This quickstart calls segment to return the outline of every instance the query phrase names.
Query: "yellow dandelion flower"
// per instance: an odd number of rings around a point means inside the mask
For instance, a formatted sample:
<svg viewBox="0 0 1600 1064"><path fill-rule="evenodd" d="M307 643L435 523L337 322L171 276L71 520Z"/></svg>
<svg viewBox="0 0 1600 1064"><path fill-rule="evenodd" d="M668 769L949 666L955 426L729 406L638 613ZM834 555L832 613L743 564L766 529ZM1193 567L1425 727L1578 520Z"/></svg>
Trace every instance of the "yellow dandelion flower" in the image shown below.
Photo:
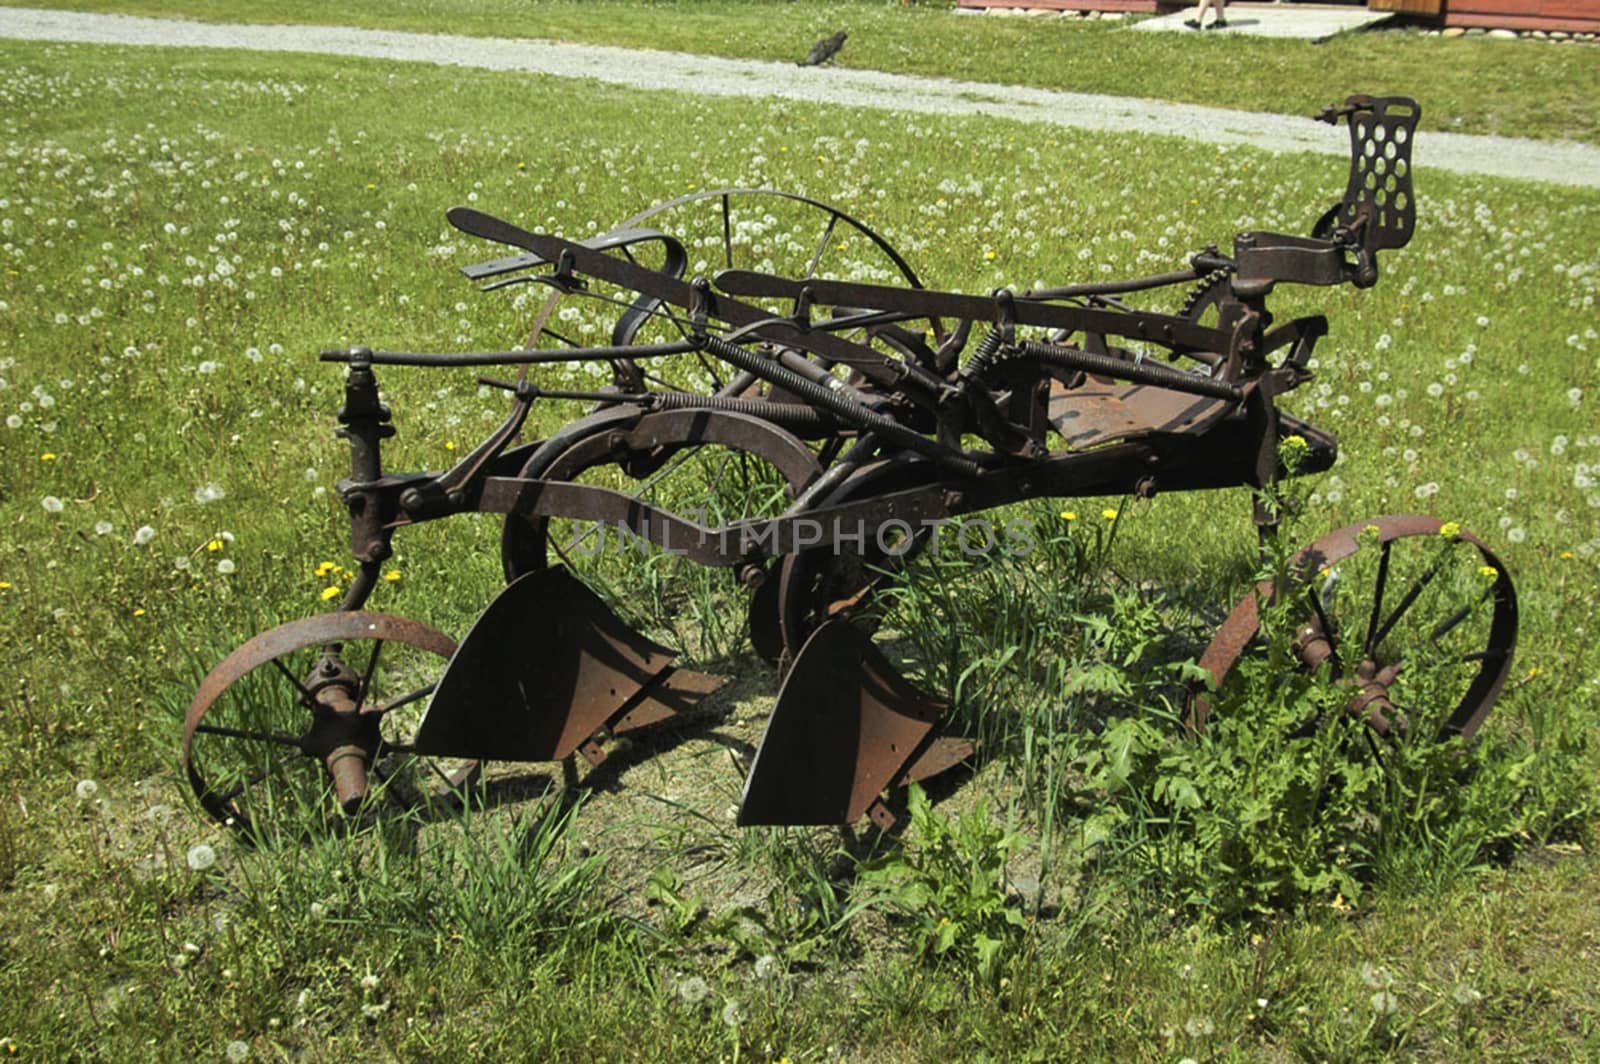
<svg viewBox="0 0 1600 1064"><path fill-rule="evenodd" d="M379 187L375 182L369 182L366 187L369 191L375 190Z"/></svg>
<svg viewBox="0 0 1600 1064"><path fill-rule="evenodd" d="M390 570L384 574L384 581L392 583L399 582L402 578L401 573L397 570Z"/></svg>
<svg viewBox="0 0 1600 1064"><path fill-rule="evenodd" d="M984 254L985 261L992 261L996 256L996 252L992 250L986 250Z"/></svg>
<svg viewBox="0 0 1600 1064"><path fill-rule="evenodd" d="M327 561L322 561L314 570L313 575L320 578L326 576L338 568L335 562Z"/></svg>
<svg viewBox="0 0 1600 1064"><path fill-rule="evenodd" d="M223 540L219 538L213 538L207 542L205 549L209 552L214 553L224 550L225 544Z"/></svg>
<svg viewBox="0 0 1600 1064"><path fill-rule="evenodd" d="M456 450L456 443L452 440L447 440L444 445L445 449L448 451L452 451Z"/></svg>
<svg viewBox="0 0 1600 1064"><path fill-rule="evenodd" d="M1563 560L1572 560L1576 557L1572 551L1564 551L1559 554L1559 558Z"/></svg>
<svg viewBox="0 0 1600 1064"><path fill-rule="evenodd" d="M2 580L0 580L0 591L9 590L12 586L11 582Z"/></svg>
<svg viewBox="0 0 1600 1064"><path fill-rule="evenodd" d="M1484 565L1478 568L1478 575L1487 582L1492 582L1498 579L1500 574L1497 568L1490 565Z"/></svg>
<svg viewBox="0 0 1600 1064"><path fill-rule="evenodd" d="M57 455L52 452L46 452L40 455L40 460L47 462L54 461L57 459Z"/></svg>
<svg viewBox="0 0 1600 1064"><path fill-rule="evenodd" d="M320 596L323 601L328 601L340 595L341 591L339 587L335 586L328 586L322 591Z"/></svg>
<svg viewBox="0 0 1600 1064"><path fill-rule="evenodd" d="M1077 515L1074 511L1068 510L1062 510L1059 518L1065 522L1072 522L1077 520Z"/></svg>
<svg viewBox="0 0 1600 1064"><path fill-rule="evenodd" d="M1455 521L1448 521L1441 525L1438 534L1441 538L1452 540L1459 538L1461 534L1461 525Z"/></svg>
<svg viewBox="0 0 1600 1064"><path fill-rule="evenodd" d="M1119 510L1115 508L1107 508L1103 510L1101 515L1104 519L1109 521L1118 519L1119 514Z"/></svg>
<svg viewBox="0 0 1600 1064"><path fill-rule="evenodd" d="M141 617L146 615L146 610L140 606L132 610L132 616L137 617Z"/></svg>

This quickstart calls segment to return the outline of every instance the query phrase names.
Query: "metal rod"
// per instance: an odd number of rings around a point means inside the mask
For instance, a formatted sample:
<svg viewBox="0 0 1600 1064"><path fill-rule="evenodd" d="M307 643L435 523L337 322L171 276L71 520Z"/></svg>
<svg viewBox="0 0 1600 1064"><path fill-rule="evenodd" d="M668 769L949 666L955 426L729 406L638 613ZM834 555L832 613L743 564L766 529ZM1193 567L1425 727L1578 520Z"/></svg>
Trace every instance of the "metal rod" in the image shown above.
<svg viewBox="0 0 1600 1064"><path fill-rule="evenodd" d="M694 340L665 343L616 346L580 347L565 351L526 351L443 353L375 351L360 356L372 364L459 367L486 366L513 364L548 364L657 357L691 353L701 348ZM353 357L347 349L327 349L319 353L322 362L351 362Z"/></svg>

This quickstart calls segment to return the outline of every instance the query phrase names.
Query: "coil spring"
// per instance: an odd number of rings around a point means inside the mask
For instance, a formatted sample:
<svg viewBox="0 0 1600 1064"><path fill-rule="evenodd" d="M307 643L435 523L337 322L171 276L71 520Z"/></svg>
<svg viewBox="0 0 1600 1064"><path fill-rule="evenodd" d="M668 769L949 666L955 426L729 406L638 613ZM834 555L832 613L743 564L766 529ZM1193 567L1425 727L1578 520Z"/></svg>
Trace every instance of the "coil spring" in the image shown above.
<svg viewBox="0 0 1600 1064"><path fill-rule="evenodd" d="M804 404L778 402L770 400L725 396L707 396L673 392L658 392L652 400L657 408L665 410L682 409L706 409L724 412L748 414L774 423L797 426L822 426L834 424L834 419Z"/></svg>

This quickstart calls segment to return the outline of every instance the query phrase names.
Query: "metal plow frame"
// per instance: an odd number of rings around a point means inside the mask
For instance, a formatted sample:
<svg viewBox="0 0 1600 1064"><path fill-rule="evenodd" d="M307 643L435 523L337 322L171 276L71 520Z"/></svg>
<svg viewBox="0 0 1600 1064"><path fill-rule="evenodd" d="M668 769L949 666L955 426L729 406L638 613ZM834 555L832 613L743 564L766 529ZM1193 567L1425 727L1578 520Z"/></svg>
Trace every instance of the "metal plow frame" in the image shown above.
<svg viewBox="0 0 1600 1064"><path fill-rule="evenodd" d="M1350 123L1351 161L1344 199L1321 215L1309 236L1240 232L1229 256L1207 246L1178 270L1150 277L981 295L929 290L883 237L841 210L801 197L761 190L716 190L669 202L587 241L534 232L466 207L447 212L456 229L515 250L462 271L489 289L528 282L549 291L526 349L461 354L334 348L321 358L347 366L341 433L351 446L352 474L340 483L360 575L331 620L291 624L248 643L206 678L184 728L185 759L197 734L226 738L229 728L205 721L212 703L282 646L323 648L316 676L285 675L307 730L277 739L326 766L341 806L359 809L368 794L367 775L386 748L437 758L603 761L604 739L678 716L716 689L719 679L675 666L676 652L631 630L608 604L551 556L550 521L592 520L697 564L729 569L748 590L751 637L759 653L789 669L742 794L740 824L894 822L892 791L967 759L972 746L939 733L948 708L902 677L855 622L900 559L922 548L918 528L1031 498L1254 487L1332 466L1334 437L1277 409L1279 398L1312 378L1312 351L1329 326L1320 315L1277 323L1265 303L1279 283L1370 286L1378 280L1378 253L1407 244L1416 223L1409 154L1420 109L1407 98L1355 96L1320 117ZM458 649L440 634L363 610L395 534L410 525L471 511L504 514L507 587L484 611ZM516 379L479 378L511 396L507 419L448 471L386 473L380 445L394 431L378 390L375 366L515 367ZM1313 609L1296 645L1306 666L1344 668L1352 688L1350 708L1383 733L1401 720L1390 687L1407 662L1385 656L1383 640L1434 576L1384 601L1391 550L1441 528L1431 517L1379 518L1382 566L1363 642ZM448 659L410 742L378 737L390 704L368 704L377 649L364 675L341 658L341 640L365 623ZM773 471L781 505L735 519L706 518L639 490L710 447ZM1475 674L1444 729L1470 738L1500 693L1515 644L1515 596L1500 560L1465 532L1457 538L1500 575L1481 600L1492 614L1487 646L1466 655ZM734 214L749 198L813 212L821 236L796 276L739 268ZM606 346L563 346L549 324L557 303L597 298L621 308ZM711 210L725 266L713 279L684 277L691 255L670 222L686 210ZM1201 664L1223 682L1257 630L1257 596L1247 598L1223 627ZM831 242L859 239L903 284L862 283L824 277ZM610 368L611 383L592 390L544 388L529 377L540 366L588 363ZM592 412L539 441L520 439L530 409L552 401L583 401ZM715 385L701 393L669 385L656 368L675 359L700 365ZM239 823L236 796L218 793L191 764L190 778L206 811ZM1303 557L1332 565L1353 550L1358 534L1347 528L1311 546ZM1178 285L1190 292L1176 314L1136 310L1129 300ZM1292 435L1306 444L1293 470L1280 465L1281 444ZM1210 705L1199 697L1191 723L1203 728ZM1275 516L1258 502L1255 519L1265 529Z"/></svg>

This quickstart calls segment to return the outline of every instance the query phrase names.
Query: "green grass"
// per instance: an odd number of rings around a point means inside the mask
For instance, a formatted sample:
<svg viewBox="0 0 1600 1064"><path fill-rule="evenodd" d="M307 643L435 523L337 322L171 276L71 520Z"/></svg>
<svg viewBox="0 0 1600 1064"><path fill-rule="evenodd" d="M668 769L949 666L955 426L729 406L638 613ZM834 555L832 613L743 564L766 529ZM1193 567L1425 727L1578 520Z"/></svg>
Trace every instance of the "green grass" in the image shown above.
<svg viewBox="0 0 1600 1064"><path fill-rule="evenodd" d="M935 4L907 7L875 0L781 6L758 0L406 0L328 5L290 0L267 9L237 0L64 0L42 6L223 21L354 25L409 31L545 38L789 62L803 58L813 41L844 26L852 33L838 66L1196 103L1277 113L1310 114L1352 92L1400 92L1425 101L1422 123L1428 129L1600 142L1600 131L1591 102L1600 92L1600 69L1591 46L1428 37L1416 32L1345 34L1321 44L1299 41L1136 33L1112 23L959 17Z"/></svg>
<svg viewBox="0 0 1600 1064"><path fill-rule="evenodd" d="M684 878L706 853L740 874L777 874L775 891L735 910L722 894L662 889L649 909L606 888L628 857L598 872L578 850L612 795L598 794L565 833L541 818L487 815L249 853L203 822L175 769L178 719L199 674L250 634L324 608L318 563L346 557L344 519L329 487L346 459L333 433L341 376L312 357L325 344L465 350L520 341L534 309L509 293L474 295L453 268L498 253L447 229L441 211L463 200L538 228L583 234L692 187L766 183L834 200L885 232L931 283L971 290L1172 269L1187 252L1249 226L1301 232L1343 188L1336 162L1148 138L1045 134L1015 124L667 97L591 89L582 122L561 121L568 87L542 79L337 60L8 44L0 121L9 151L0 175L0 467L0 633L15 662L0 692L1 1033L29 1057L215 1055L236 1039L261 1058L529 1056L547 1059L1064 1059L1588 1059L1595 1055L1593 912L1600 881L1583 850L1589 818L1529 840L1521 858L1438 884L1373 889L1354 912L1325 900L1252 923L1208 923L1091 876L1069 913L1030 923L992 985L960 965L907 956L905 927L878 905L798 958L791 947L819 936L802 915L840 905L831 844L728 830L662 809L659 830L696 843L660 860ZM1294 408L1341 434L1344 462L1308 484L1310 524L1323 528L1415 508L1461 521L1503 552L1523 598L1518 676L1492 721L1505 741L1533 739L1579 784L1595 778L1581 744L1600 681L1592 631L1598 558L1595 299L1600 212L1591 194L1421 172L1419 234L1374 290L1284 293L1280 314L1327 309L1334 327ZM1125 505L1111 566L1134 581L1221 609L1242 591L1254 556L1248 501L1236 492ZM455 518L405 535L374 605L460 634L499 584L495 523ZM400 433L385 456L395 470L444 466L504 412L464 371L390 370L381 375ZM1362 964L1387 968L1396 1012L1373 1011L1384 978ZM220 854L215 867L191 869L189 849L204 842Z"/></svg>

